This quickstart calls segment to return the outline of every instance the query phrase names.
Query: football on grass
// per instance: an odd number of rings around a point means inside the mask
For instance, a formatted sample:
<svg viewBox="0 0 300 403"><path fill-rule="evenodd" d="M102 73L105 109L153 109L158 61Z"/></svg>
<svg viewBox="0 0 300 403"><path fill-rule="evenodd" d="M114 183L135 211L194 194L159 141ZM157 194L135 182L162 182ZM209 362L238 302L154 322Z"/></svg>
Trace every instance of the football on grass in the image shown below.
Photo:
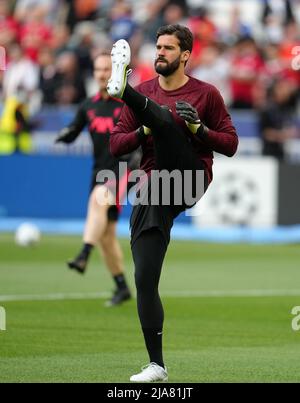
<svg viewBox="0 0 300 403"><path fill-rule="evenodd" d="M25 224L20 225L16 232L15 237L15 241L18 246L24 247L28 247L37 245L40 241L41 239L41 235L40 231L38 227L32 224L28 223L23 223Z"/></svg>

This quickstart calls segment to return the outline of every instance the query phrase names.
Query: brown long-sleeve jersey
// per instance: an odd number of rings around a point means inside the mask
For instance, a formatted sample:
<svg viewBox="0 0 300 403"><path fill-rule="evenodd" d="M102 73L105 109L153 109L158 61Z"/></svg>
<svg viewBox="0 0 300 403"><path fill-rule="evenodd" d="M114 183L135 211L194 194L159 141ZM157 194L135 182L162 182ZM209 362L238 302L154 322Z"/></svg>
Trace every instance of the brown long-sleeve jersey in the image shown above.
<svg viewBox="0 0 300 403"><path fill-rule="evenodd" d="M182 87L174 91L166 91L161 88L158 78L143 83L136 88L136 90L161 105L168 105L172 111L175 120L192 140L192 143L199 158L204 162L210 183L213 177L212 169L213 163L213 153L217 152L230 157L236 153L238 145L238 137L230 116L226 108L221 95L217 89L211 85L190 77L188 83ZM140 125L133 112L129 107L125 106L122 111L120 119L118 123L112 132L110 139L110 145L111 153L117 157L127 154L142 146L143 154L141 165L141 169L148 173L157 168L156 167L153 148L153 137L149 136L141 143L136 131ZM176 101L186 101L196 108L199 114L200 119L209 129L208 133L200 137L191 133L184 122L176 113Z"/></svg>

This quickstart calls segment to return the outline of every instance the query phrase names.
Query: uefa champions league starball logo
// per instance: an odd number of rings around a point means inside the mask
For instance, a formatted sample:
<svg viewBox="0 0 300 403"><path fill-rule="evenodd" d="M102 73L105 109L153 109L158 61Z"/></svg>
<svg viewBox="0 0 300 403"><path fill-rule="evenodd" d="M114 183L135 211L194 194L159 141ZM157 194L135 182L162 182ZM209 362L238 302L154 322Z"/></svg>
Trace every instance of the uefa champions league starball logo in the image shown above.
<svg viewBox="0 0 300 403"><path fill-rule="evenodd" d="M230 173L224 176L218 183L216 190L211 198L211 203L215 212L218 216L223 224L225 224L245 226L249 224L259 208L259 192L256 184L252 179L240 174Z"/></svg>

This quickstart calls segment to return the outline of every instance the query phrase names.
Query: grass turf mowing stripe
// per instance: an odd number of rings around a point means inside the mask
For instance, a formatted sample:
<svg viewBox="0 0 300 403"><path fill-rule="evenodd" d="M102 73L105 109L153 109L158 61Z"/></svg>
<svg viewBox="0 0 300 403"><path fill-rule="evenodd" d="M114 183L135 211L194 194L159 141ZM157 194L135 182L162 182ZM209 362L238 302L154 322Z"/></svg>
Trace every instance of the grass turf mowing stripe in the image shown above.
<svg viewBox="0 0 300 403"><path fill-rule="evenodd" d="M237 297L241 298L256 297L284 297L291 296L296 297L300 296L300 290L264 290L260 290L218 291L220 290L203 292L201 291L197 292L191 291L161 292L161 297L188 298L192 297L201 298L232 298ZM75 300L88 300L109 298L111 294L105 292L97 293L71 293L59 294L29 295L0 295L0 302L34 301L52 301Z"/></svg>
<svg viewBox="0 0 300 403"><path fill-rule="evenodd" d="M292 308L300 305L300 273L299 269L300 249L298 245L284 246L213 245L193 243L173 242L167 256L160 289L163 298L166 316L164 344L166 365L170 368L170 382L300 382L300 333L292 330ZM44 237L36 249L20 249L14 243L13 236L0 236L0 296L16 300L0 301L7 314L7 330L0 333L0 382L128 382L130 376L138 371L148 361L136 308L136 301L131 301L116 309L104 308L104 299L114 285L97 253L93 255L87 276L80 277L66 269L65 261L76 253L82 242L80 238ZM128 241L122 241L129 284L134 291L134 269ZM40 299L29 301L23 299L32 297Z"/></svg>
<svg viewBox="0 0 300 403"><path fill-rule="evenodd" d="M291 330L290 319L290 307L296 302L292 297L278 298L268 298L253 298L229 299L209 298L205 299L189 298L183 301L176 298L166 298L165 305L167 317L165 332L165 357L169 370L171 382L300 382L299 340L300 334ZM120 309L107 310L96 300L77 301L9 302L5 304L8 315L8 331L0 334L0 382L128 382L130 376L148 361L137 317L135 304L131 302Z"/></svg>

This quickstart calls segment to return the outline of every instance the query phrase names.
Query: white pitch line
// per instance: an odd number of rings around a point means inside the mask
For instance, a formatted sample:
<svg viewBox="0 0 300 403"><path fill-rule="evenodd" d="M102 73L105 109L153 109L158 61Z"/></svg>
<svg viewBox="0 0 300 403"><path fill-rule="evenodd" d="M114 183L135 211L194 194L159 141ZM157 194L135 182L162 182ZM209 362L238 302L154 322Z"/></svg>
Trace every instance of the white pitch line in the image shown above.
<svg viewBox="0 0 300 403"><path fill-rule="evenodd" d="M185 298L193 297L202 298L208 297L209 298L217 298L248 297L300 297L300 290L254 290L240 290L224 291L220 290L210 291L167 291L161 293L162 297ZM0 295L0 302L36 301L52 301L75 300L110 298L110 294L105 292L101 293L63 293L55 294L33 295Z"/></svg>
<svg viewBox="0 0 300 403"><path fill-rule="evenodd" d="M59 293L57 294L53 294L29 295L31 294L25 295L0 295L0 302L5 302L26 301L53 301L72 300L95 299L105 298L109 297L109 293Z"/></svg>

